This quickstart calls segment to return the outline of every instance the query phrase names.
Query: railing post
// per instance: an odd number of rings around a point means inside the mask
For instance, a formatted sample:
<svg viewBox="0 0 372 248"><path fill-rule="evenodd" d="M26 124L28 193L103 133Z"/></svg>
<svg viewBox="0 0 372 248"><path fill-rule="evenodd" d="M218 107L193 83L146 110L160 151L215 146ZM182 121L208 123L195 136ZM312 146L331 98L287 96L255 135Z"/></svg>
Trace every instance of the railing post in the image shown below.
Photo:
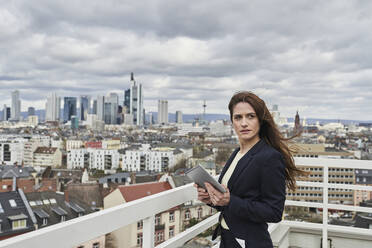
<svg viewBox="0 0 372 248"><path fill-rule="evenodd" d="M155 219L154 215L151 216L143 220L143 245L142 247L154 248L154 240L155 234L154 236L155 230L155 225L154 223Z"/></svg>
<svg viewBox="0 0 372 248"><path fill-rule="evenodd" d="M328 165L324 165L323 168L323 222L322 241L322 247L324 248L328 248L328 173Z"/></svg>

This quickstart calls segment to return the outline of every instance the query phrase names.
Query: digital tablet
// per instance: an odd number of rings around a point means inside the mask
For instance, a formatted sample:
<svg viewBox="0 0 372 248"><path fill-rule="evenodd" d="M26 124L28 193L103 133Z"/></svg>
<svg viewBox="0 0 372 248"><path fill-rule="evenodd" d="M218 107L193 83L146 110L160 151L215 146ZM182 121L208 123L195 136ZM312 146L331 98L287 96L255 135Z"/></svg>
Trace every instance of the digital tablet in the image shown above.
<svg viewBox="0 0 372 248"><path fill-rule="evenodd" d="M186 172L186 175L193 181L198 185L203 188L206 189L204 183L207 182L214 186L216 189L223 193L227 192L226 191L225 188L208 173L204 168L199 165L195 167Z"/></svg>

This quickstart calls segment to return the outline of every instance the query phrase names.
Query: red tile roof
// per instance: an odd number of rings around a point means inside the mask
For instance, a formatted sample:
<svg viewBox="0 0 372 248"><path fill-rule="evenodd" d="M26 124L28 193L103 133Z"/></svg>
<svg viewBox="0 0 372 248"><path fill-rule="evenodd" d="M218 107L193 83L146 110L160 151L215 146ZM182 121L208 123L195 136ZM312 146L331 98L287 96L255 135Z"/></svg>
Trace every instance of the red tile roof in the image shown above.
<svg viewBox="0 0 372 248"><path fill-rule="evenodd" d="M152 183L134 184L135 185L119 186L118 188L123 196L126 202L128 202L139 199L144 197L162 192L168 190L172 189L171 185L167 182L150 182Z"/></svg>

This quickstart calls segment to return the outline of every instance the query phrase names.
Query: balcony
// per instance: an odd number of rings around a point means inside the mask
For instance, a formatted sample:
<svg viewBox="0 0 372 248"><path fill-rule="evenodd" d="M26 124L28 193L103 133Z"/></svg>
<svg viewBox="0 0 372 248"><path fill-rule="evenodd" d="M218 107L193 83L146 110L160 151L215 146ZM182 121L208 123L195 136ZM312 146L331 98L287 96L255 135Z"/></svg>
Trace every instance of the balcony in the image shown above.
<svg viewBox="0 0 372 248"><path fill-rule="evenodd" d="M0 247L15 248L26 247L30 248L49 247L52 243L55 248L75 247L87 241L106 234L130 224L143 220L143 247L154 247L155 223L154 219L157 214L184 203L196 199L197 195L193 186L190 184L170 190L98 212L52 226L41 229L12 238L0 242ZM367 229L332 225L328 224L328 214L324 214L321 224L285 220L279 223L269 225L269 230L275 247L281 248L288 247L304 247L308 248L323 247L363 248L372 247L372 229ZM328 213L328 209L332 209L356 212L372 213L372 208L328 203L328 188L372 191L372 186L368 186L348 184L335 184L328 183L328 173L330 168L372 169L372 161L367 161L339 159L295 158L296 164L307 166L318 166L323 168L324 177L322 182L298 181L298 186L322 187L323 203L286 200L286 206L298 206L322 209L324 213ZM168 240L156 246L158 248L168 248L181 246L187 241L217 223L218 213Z"/></svg>

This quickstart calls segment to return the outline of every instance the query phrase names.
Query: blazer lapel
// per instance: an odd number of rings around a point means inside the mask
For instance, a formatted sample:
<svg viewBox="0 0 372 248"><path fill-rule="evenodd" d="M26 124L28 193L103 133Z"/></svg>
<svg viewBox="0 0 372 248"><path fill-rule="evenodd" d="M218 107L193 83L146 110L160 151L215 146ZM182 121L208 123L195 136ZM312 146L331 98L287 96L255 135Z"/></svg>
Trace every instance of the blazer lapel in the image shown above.
<svg viewBox="0 0 372 248"><path fill-rule="evenodd" d="M236 155L240 149L241 148L238 148L234 150L234 151L228 160L223 168L219 177L218 182L221 183L222 179L225 174L227 170L231 164Z"/></svg>
<svg viewBox="0 0 372 248"><path fill-rule="evenodd" d="M233 187L236 182L242 171L248 167L249 167L250 163L253 158L253 155L258 151L264 146L265 143L262 138L261 140L256 143L238 162L228 182L228 187L231 192L233 189ZM237 149L240 150L240 148Z"/></svg>

